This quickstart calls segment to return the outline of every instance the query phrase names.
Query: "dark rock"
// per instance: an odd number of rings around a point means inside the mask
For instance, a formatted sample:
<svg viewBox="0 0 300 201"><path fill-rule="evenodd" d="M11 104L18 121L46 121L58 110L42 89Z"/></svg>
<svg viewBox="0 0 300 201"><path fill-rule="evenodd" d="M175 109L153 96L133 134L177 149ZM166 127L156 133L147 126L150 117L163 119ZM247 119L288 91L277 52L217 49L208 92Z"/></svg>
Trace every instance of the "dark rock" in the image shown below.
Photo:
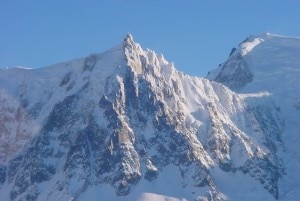
<svg viewBox="0 0 300 201"><path fill-rule="evenodd" d="M63 101L56 104L53 109L49 116L47 121L44 127L44 132L49 132L55 130L55 129L60 130L64 127L72 125L79 117L76 115L74 115L74 108L79 98L78 95L72 95L67 97L63 100Z"/></svg>
<svg viewBox="0 0 300 201"><path fill-rule="evenodd" d="M30 182L34 184L35 183L40 183L44 181L48 181L56 172L56 170L54 166L48 165L43 164L45 163L39 162L41 163L37 163L37 165L32 165L32 171L30 173Z"/></svg>
<svg viewBox="0 0 300 201"><path fill-rule="evenodd" d="M232 48L230 53L229 56L230 57L236 50L235 46L234 48Z"/></svg>
<svg viewBox="0 0 300 201"><path fill-rule="evenodd" d="M69 83L70 79L71 81L72 72L68 72L70 73L66 73L59 86L63 86Z"/></svg>
<svg viewBox="0 0 300 201"><path fill-rule="evenodd" d="M95 66L95 65L97 62L97 56L95 55L90 55L90 56L86 58L84 62L83 71L92 71Z"/></svg>
<svg viewBox="0 0 300 201"><path fill-rule="evenodd" d="M6 180L7 169L6 166L0 165L0 184L3 184Z"/></svg>
<svg viewBox="0 0 300 201"><path fill-rule="evenodd" d="M156 179L158 175L158 171L156 170L150 170L152 169L148 170L145 172L144 178L150 182L151 181Z"/></svg>
<svg viewBox="0 0 300 201"><path fill-rule="evenodd" d="M222 83L230 88L234 90L238 90L245 86L253 80L253 74L249 68L248 64L244 60L243 58L235 58L233 57L225 63L222 67L221 71L220 72L215 79L215 81ZM231 70L229 74L225 72L227 68L231 68L234 70Z"/></svg>
<svg viewBox="0 0 300 201"><path fill-rule="evenodd" d="M232 167L232 164L230 163L221 163L219 166L223 171L228 172L235 172L236 170L236 168Z"/></svg>
<svg viewBox="0 0 300 201"><path fill-rule="evenodd" d="M117 185L116 192L118 196L125 196L129 194L130 190L130 186L126 181L122 181L118 184Z"/></svg>

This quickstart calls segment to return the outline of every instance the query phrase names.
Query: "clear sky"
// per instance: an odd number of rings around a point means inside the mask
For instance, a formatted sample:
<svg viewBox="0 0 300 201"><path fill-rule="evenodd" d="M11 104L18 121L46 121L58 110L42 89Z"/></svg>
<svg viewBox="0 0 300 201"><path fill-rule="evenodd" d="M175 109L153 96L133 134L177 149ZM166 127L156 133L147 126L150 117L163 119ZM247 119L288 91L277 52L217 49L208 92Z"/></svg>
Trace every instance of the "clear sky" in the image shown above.
<svg viewBox="0 0 300 201"><path fill-rule="evenodd" d="M47 1L35 0L0 0L0 67L20 66L33 67L40 67L104 51L122 42L124 35L130 32L134 38L144 48L149 48L163 54L167 60L174 62L177 69L191 75L200 76L205 76L209 70L214 69L220 63L224 62L233 47L250 35L266 32L300 37L300 0L212 0L208 1L202 0L123 0L51 0Z"/></svg>

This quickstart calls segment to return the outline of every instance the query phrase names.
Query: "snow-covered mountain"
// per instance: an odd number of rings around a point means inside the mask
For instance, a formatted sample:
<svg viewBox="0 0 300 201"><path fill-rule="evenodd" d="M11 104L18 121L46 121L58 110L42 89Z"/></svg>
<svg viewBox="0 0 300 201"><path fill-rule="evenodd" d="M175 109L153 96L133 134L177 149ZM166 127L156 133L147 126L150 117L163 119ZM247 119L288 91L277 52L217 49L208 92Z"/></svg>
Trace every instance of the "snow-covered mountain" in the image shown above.
<svg viewBox="0 0 300 201"><path fill-rule="evenodd" d="M208 74L209 79L214 80L227 86L237 93L243 93L246 95L263 93L268 94L269 99L272 101L279 112L281 117L284 121L283 129L280 133L282 145L277 147L278 156L282 160L285 167L286 175L280 181L279 189L282 200L298 200L300 196L300 151L299 147L300 141L300 137L299 133L300 129L300 61L300 38L294 38L266 33L264 34L249 37L236 48L234 48L228 60L217 69Z"/></svg>
<svg viewBox="0 0 300 201"><path fill-rule="evenodd" d="M115 201L184 200L292 200L299 195L299 174L297 170L299 163L297 144L299 128L296 121L299 116L299 77L297 73L299 69L299 39L288 38L271 35L253 36L243 43L218 70L210 73L209 78L218 82L207 79L188 76L176 70L173 64L151 50L143 50L133 39L131 35L127 35L121 44L105 52L39 69L14 68L0 69L0 190L1 200L36 200L43 201L62 200L111 200ZM269 84L267 75L275 72L273 68L277 70L275 85ZM283 87L290 87L285 97ZM281 58L272 58L278 53ZM281 64L287 64L289 68L284 68Z"/></svg>

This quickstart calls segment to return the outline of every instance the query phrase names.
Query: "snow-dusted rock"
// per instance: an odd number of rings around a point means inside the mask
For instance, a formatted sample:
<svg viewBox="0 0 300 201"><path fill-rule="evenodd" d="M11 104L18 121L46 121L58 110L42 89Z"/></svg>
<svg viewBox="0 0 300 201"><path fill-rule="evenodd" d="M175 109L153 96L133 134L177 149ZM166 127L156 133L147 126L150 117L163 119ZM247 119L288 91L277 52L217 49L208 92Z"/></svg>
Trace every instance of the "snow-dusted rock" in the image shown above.
<svg viewBox="0 0 300 201"><path fill-rule="evenodd" d="M0 130L0 193L4 200L121 200L209 200L274 200L281 197L280 183L286 172L279 147L284 146L285 117L275 101L271 97L273 92L267 90L244 94L237 94L223 85L204 78L191 77L177 71L173 65L151 50L144 50L133 39L132 35L127 35L121 44L103 53L39 69L10 68L0 70L0 109L1 113ZM231 76L233 85L225 83L230 87L241 89L256 80L256 74L247 58L265 39L257 39L255 43L246 44L232 54L230 58L236 60L227 62L222 69L214 73L218 77L221 72L226 72L226 76L220 76L219 82ZM237 64L236 71L231 74L229 66ZM294 183L291 177L287 182ZM247 73L243 71L246 63Z"/></svg>

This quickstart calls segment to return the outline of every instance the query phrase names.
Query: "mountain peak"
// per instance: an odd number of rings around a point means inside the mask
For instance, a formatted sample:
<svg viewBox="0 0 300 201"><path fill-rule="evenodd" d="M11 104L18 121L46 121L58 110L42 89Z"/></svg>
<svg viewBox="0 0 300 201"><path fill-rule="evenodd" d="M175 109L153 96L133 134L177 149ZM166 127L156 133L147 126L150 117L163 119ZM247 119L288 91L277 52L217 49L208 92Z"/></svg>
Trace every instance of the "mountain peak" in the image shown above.
<svg viewBox="0 0 300 201"><path fill-rule="evenodd" d="M151 50L143 50L139 44L134 41L131 34L127 34L122 43L105 52L35 70L1 70L0 78L0 192L2 200L18 201L23 200L41 201L64 200L98 200L99 196L106 200L217 200L221 201L244 200L296 200L286 196L300 197L298 183L300 163L295 158L300 158L298 149L300 128L298 124L300 109L299 75L295 69L300 62L297 55L300 46L298 40L273 36L264 38L253 35L242 43L248 52L242 56L242 45L234 51L227 62L220 67L218 82L222 81L230 87L247 87L256 82L256 89L262 89L267 92L246 94L238 94L219 84L205 79L187 76L175 69L173 64ZM274 92L265 87L276 87L275 83L285 86L280 88L288 92L279 94L281 105L273 103ZM267 72L281 66L285 68L271 75L258 70L263 69ZM260 39L260 43L250 49L254 39ZM287 149L287 154L282 153L283 146ZM284 72L286 79L272 79L282 77ZM268 76L265 82L261 76Z"/></svg>
<svg viewBox="0 0 300 201"><path fill-rule="evenodd" d="M139 74L142 73L142 65L140 59L140 55L143 55L143 51L140 45L134 41L132 36L129 32L125 37L123 41L123 45L124 55L128 65L129 66L133 68L135 72Z"/></svg>
<svg viewBox="0 0 300 201"><path fill-rule="evenodd" d="M123 46L124 50L128 49L132 49L131 51L137 50L137 49L141 50L141 48L139 44L134 41L133 36L129 33L125 35L123 42Z"/></svg>
<svg viewBox="0 0 300 201"><path fill-rule="evenodd" d="M134 42L133 37L131 33L127 33L124 38L124 42L130 42L130 43Z"/></svg>
<svg viewBox="0 0 300 201"><path fill-rule="evenodd" d="M270 82L270 80L274 80L274 84L280 80L285 78L281 72L285 72L285 77L289 73L293 78L296 74L293 72L298 72L300 59L296 56L300 54L300 39L298 38L266 33L263 34L251 35L241 42L238 47L233 49L227 61L221 65L216 70L209 72L208 77L209 79L214 80L223 84L234 90L240 91L247 85L247 91L256 92L254 86L257 82L261 86L269 86L268 91L273 88L270 83L261 85L262 82ZM290 83L287 79L286 83ZM280 76L273 76L275 75L282 75Z"/></svg>

